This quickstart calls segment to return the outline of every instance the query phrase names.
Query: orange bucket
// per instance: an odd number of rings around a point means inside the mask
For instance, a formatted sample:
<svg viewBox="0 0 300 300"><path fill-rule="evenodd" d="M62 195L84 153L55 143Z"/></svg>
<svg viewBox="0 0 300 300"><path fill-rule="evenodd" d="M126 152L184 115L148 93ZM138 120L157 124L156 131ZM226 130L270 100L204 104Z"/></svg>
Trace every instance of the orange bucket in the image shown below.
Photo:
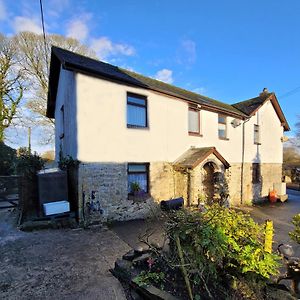
<svg viewBox="0 0 300 300"><path fill-rule="evenodd" d="M269 197L269 201L272 203L276 203L277 201L277 197L278 199L276 190L273 190L269 192L269 196L267 197Z"/></svg>

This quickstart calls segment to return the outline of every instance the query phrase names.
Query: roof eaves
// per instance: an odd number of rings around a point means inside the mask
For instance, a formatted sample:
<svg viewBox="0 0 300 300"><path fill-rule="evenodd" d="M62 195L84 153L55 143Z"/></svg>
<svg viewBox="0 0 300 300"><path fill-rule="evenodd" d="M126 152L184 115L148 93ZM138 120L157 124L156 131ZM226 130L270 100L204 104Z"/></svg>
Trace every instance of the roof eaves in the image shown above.
<svg viewBox="0 0 300 300"><path fill-rule="evenodd" d="M191 97L182 96L176 93L171 92L167 92L164 90L159 88L155 88L140 82L137 79L135 83L131 81L124 79L122 79L116 76L106 74L102 72L96 71L91 70L90 68L86 68L69 62L63 62L62 65L64 69L71 70L84 73L88 75L93 75L105 79L109 79L118 82L124 83L131 86L136 86L144 88L158 92L163 94L177 98L197 104L199 104L203 107L207 109L214 109L225 113L232 116L244 119L247 115L242 112L238 111L236 108L232 107L232 109L227 109L213 104L208 102L209 101L202 100L203 102L196 100ZM199 94L194 94L200 97L206 97Z"/></svg>

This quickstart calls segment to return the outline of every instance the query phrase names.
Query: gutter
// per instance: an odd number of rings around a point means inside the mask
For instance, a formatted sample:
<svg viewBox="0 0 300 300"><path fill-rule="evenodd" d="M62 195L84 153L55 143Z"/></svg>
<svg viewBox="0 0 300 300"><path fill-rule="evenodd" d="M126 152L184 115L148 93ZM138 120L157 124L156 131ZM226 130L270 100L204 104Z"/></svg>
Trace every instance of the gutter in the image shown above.
<svg viewBox="0 0 300 300"><path fill-rule="evenodd" d="M200 104L204 108L211 111L223 113L230 116L244 120L246 117L244 113L235 112L208 102L207 100L203 99L199 101L171 92L166 91L159 88L155 88L141 82L137 78L133 77L126 73L125 74L130 77L137 82L133 82L124 78L121 78L117 76L111 75L98 71L94 71L86 67L80 66L66 61L62 61L62 67L66 70L68 70L82 73L88 75L92 75L101 79L108 80L119 83L135 87L143 88L157 92L162 93L162 94L196 104ZM176 88L181 89L181 88L175 86L171 86ZM122 72L121 68L119 71ZM191 93L191 91L186 91Z"/></svg>

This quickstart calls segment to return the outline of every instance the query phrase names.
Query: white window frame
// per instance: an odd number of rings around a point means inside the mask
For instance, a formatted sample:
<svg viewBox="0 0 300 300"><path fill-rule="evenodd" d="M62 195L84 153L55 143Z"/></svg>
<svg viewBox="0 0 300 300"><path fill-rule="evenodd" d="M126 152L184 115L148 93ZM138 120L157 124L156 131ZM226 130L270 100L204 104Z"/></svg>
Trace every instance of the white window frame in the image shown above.
<svg viewBox="0 0 300 300"><path fill-rule="evenodd" d="M222 140L228 140L228 131L227 120L227 116L223 114L218 114L218 138ZM220 123L221 125L225 125L225 135L224 137L220 135L220 131L219 127ZM224 118L225 120L224 122L220 122L220 118Z"/></svg>
<svg viewBox="0 0 300 300"><path fill-rule="evenodd" d="M253 130L254 138L254 144L259 145L261 144L260 127L260 125L256 124L254 124L254 132Z"/></svg>
<svg viewBox="0 0 300 300"><path fill-rule="evenodd" d="M188 109L188 131L189 135L197 136L201 136L201 111L198 109L192 106L189 106ZM190 125L190 111L196 112L198 116L198 131L191 131L190 128L189 123Z"/></svg>

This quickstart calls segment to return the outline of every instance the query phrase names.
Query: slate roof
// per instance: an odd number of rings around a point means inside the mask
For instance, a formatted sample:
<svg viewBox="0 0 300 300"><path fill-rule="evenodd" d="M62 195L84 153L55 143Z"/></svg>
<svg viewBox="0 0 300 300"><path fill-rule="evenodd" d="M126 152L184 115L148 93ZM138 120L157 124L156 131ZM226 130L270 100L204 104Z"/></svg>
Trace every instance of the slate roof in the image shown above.
<svg viewBox="0 0 300 300"><path fill-rule="evenodd" d="M59 77L60 65L61 64L63 68L85 73L129 85L136 86L164 93L165 94L176 97L199 104L204 107L219 110L229 115L243 119L247 116L236 108L230 105L202 95L189 91L137 73L93 59L53 46L52 49L49 82L49 88L47 112L47 116L53 118L54 116L55 104L58 81Z"/></svg>
<svg viewBox="0 0 300 300"><path fill-rule="evenodd" d="M236 108L245 114L250 117L254 115L257 110L268 100L270 100L273 105L276 112L281 123L284 128L285 131L289 131L290 129L289 125L283 113L276 97L275 93L263 92L259 95L260 96L254 98L243 101L233 104L231 105Z"/></svg>
<svg viewBox="0 0 300 300"><path fill-rule="evenodd" d="M174 162L174 166L176 166L182 168L189 168L193 169L194 168L202 162L211 154L213 154L224 164L225 168L229 168L231 166L216 149L215 147L204 147L200 148L190 148Z"/></svg>
<svg viewBox="0 0 300 300"><path fill-rule="evenodd" d="M272 102L280 120L286 131L290 129L277 100L275 94L269 93L265 97L261 97L262 94L258 97L230 105L208 97L171 85L116 66L86 57L64 49L52 46L48 93L47 112L47 117L54 118L55 107L58 84L61 67L65 69L74 71L116 82L126 85L144 88L182 99L200 105L204 109L223 113L235 118L246 119L250 117L264 102L268 97L274 95Z"/></svg>
<svg viewBox="0 0 300 300"><path fill-rule="evenodd" d="M245 114L249 116L261 106L265 101L268 97L272 95L272 93L266 93L264 94L254 98L239 102L232 105L232 106L236 108Z"/></svg>

